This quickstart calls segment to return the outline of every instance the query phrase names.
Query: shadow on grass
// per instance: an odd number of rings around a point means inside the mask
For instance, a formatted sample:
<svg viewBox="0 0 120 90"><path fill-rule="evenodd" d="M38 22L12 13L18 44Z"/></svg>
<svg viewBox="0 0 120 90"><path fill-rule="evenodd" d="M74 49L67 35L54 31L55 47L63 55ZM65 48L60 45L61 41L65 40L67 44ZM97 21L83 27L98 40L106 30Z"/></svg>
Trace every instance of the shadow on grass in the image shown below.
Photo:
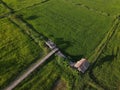
<svg viewBox="0 0 120 90"><path fill-rule="evenodd" d="M23 17L23 15L16 15L16 19L17 18L22 21L22 22L26 24L26 26L33 30L35 32L39 34L39 36L43 36L41 37L46 40L47 38L47 37L34 28L34 26L28 23ZM27 19L34 19L38 18L38 16L31 16Z"/></svg>
<svg viewBox="0 0 120 90"><path fill-rule="evenodd" d="M59 48L60 46L60 51L62 51L64 55L71 58L71 61L75 62L79 60L83 57L85 56L83 55L71 55L64 50L68 48L73 46L72 45L71 43L73 43L69 41L65 41L64 38L55 38L55 43L59 44L58 45Z"/></svg>
<svg viewBox="0 0 120 90"><path fill-rule="evenodd" d="M95 66L101 66L103 64L108 62L109 64L113 61L116 56L114 55L108 55L102 58L97 62Z"/></svg>
<svg viewBox="0 0 120 90"><path fill-rule="evenodd" d="M89 69L89 75L92 80L98 85L102 88L106 90L108 90L108 87L103 84L103 83L98 80L96 76L95 76L93 71L94 69L95 68L102 65L103 64L107 62L109 62L109 64L113 61L116 56L114 55L108 55L102 58L98 61L94 62Z"/></svg>
<svg viewBox="0 0 120 90"><path fill-rule="evenodd" d="M29 20L33 20L38 18L40 16L35 15L31 15L33 16L29 16L29 17L25 19Z"/></svg>

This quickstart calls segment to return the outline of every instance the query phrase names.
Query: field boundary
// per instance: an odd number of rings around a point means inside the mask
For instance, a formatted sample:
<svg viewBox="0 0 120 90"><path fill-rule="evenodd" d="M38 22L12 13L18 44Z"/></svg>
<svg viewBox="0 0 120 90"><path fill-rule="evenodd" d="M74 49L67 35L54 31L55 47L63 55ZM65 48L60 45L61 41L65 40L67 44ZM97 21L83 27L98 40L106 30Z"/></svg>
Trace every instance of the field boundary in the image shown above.
<svg viewBox="0 0 120 90"><path fill-rule="evenodd" d="M113 16L111 14L103 11L100 11L96 9L94 9L88 6L81 3L79 3L75 4L75 5L86 8L87 9L94 12L104 16Z"/></svg>

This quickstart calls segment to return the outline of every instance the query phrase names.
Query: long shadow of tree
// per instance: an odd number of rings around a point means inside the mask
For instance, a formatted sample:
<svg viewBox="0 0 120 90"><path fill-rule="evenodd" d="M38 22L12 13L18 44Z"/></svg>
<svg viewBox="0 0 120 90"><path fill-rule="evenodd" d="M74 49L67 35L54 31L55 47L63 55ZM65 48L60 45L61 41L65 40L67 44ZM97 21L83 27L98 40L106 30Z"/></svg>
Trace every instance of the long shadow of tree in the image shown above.
<svg viewBox="0 0 120 90"><path fill-rule="evenodd" d="M60 48L61 51L67 56L71 58L71 61L76 62L77 61L85 55L71 55L67 52L64 50L70 47L72 47L72 43L71 45L72 42L70 41L66 41L62 38L55 38L55 43L57 43L59 48Z"/></svg>
<svg viewBox="0 0 120 90"><path fill-rule="evenodd" d="M35 15L33 15L26 18L28 20L33 20L39 18L39 16Z"/></svg>
<svg viewBox="0 0 120 90"><path fill-rule="evenodd" d="M92 80L98 85L102 88L106 90L108 90L108 87L104 85L103 84L103 83L98 80L96 76L95 76L93 71L94 69L95 68L102 65L103 64L107 62L109 62L110 65L111 63L114 59L116 56L114 55L108 55L102 58L98 61L94 62L89 69L89 75Z"/></svg>

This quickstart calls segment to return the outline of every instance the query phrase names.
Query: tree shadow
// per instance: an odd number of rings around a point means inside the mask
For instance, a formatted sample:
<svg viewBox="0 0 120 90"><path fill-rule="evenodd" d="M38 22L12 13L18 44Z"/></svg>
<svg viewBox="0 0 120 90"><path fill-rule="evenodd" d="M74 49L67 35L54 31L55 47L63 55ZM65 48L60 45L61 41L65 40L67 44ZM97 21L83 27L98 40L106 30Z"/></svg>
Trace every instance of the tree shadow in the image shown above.
<svg viewBox="0 0 120 90"><path fill-rule="evenodd" d="M39 36L42 36L42 39L47 39L47 37L34 28L34 26L28 23L23 17L23 15L19 14L21 15L16 15L16 18L20 19L22 22L26 24L26 26L27 26L35 32L39 34ZM37 17L37 16L36 15L36 17Z"/></svg>
<svg viewBox="0 0 120 90"><path fill-rule="evenodd" d="M67 50L64 50L70 47L72 47L72 42L70 41L65 41L64 38L55 38L55 44L56 42L60 50L65 56L69 57L70 60L74 62L78 61L79 60L83 57L85 56L83 55L72 55L65 51Z"/></svg>
<svg viewBox="0 0 120 90"><path fill-rule="evenodd" d="M49 1L51 0L45 0L40 3L44 3Z"/></svg>
<svg viewBox="0 0 120 90"><path fill-rule="evenodd" d="M72 62L76 62L85 56L83 55L71 55L69 56L73 58L71 60Z"/></svg>
<svg viewBox="0 0 120 90"><path fill-rule="evenodd" d="M40 16L34 15L28 17L25 19L29 20L33 20L38 18Z"/></svg>
<svg viewBox="0 0 120 90"><path fill-rule="evenodd" d="M94 68L95 68L102 65L103 64L107 62L109 62L109 64L113 61L116 56L117 55L108 55L102 58L98 61L95 61L91 66L89 69L89 75L92 80L98 85L102 88L106 90L108 90L108 87L103 84L103 83L99 81L97 77L95 76L94 72Z"/></svg>
<svg viewBox="0 0 120 90"><path fill-rule="evenodd" d="M116 56L114 55L108 55L102 58L97 62L95 66L100 66L105 63L108 62L109 64L113 61Z"/></svg>
<svg viewBox="0 0 120 90"><path fill-rule="evenodd" d="M63 50L73 45L71 43L70 41L66 41L62 38L55 38L55 42L58 46L59 47Z"/></svg>

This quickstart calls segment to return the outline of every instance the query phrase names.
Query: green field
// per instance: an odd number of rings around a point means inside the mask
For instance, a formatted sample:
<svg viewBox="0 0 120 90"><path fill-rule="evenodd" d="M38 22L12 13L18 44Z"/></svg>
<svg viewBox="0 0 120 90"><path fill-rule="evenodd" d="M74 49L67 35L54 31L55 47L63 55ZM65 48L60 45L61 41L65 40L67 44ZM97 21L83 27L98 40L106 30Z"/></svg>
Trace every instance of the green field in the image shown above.
<svg viewBox="0 0 120 90"><path fill-rule="evenodd" d="M42 33L46 36L52 39L53 38L54 40L63 51L69 55L74 56L74 57L82 55L87 57L91 55L92 51L94 51L95 48L100 42L104 37L111 27L110 27L112 24L112 18L104 16L102 16L96 13L90 11L85 8L79 8L77 7L73 4L69 2L62 0L52 0L48 2L45 3L47 4L40 5L27 9L23 10L20 12L18 13L22 14L27 21L34 26L35 29ZM64 9L61 9L62 8Z"/></svg>
<svg viewBox="0 0 120 90"><path fill-rule="evenodd" d="M6 19L1 19L0 22L1 27L0 28L1 28L0 33L0 85L1 89L3 87L16 77L17 75L27 67L33 62L35 61L37 57L42 57L44 54L42 48L38 47L38 45L31 40L33 39L31 39L20 31L19 27L18 29L14 24L13 25L9 19L5 18Z"/></svg>
<svg viewBox="0 0 120 90"><path fill-rule="evenodd" d="M120 65L119 67L120 61L120 0L111 0L107 1L103 0L46 0L1 0L0 3L0 90L7 86L16 78L24 72L28 67L39 59L43 58L50 50L46 46L44 43L46 38L48 38L55 42L55 43L66 56L70 57L70 59L64 59L54 55L45 63L31 74L31 75L21 82L14 90L120 90ZM90 63L90 68L83 74L74 69L69 66L69 60L76 61L83 57L88 59Z"/></svg>

